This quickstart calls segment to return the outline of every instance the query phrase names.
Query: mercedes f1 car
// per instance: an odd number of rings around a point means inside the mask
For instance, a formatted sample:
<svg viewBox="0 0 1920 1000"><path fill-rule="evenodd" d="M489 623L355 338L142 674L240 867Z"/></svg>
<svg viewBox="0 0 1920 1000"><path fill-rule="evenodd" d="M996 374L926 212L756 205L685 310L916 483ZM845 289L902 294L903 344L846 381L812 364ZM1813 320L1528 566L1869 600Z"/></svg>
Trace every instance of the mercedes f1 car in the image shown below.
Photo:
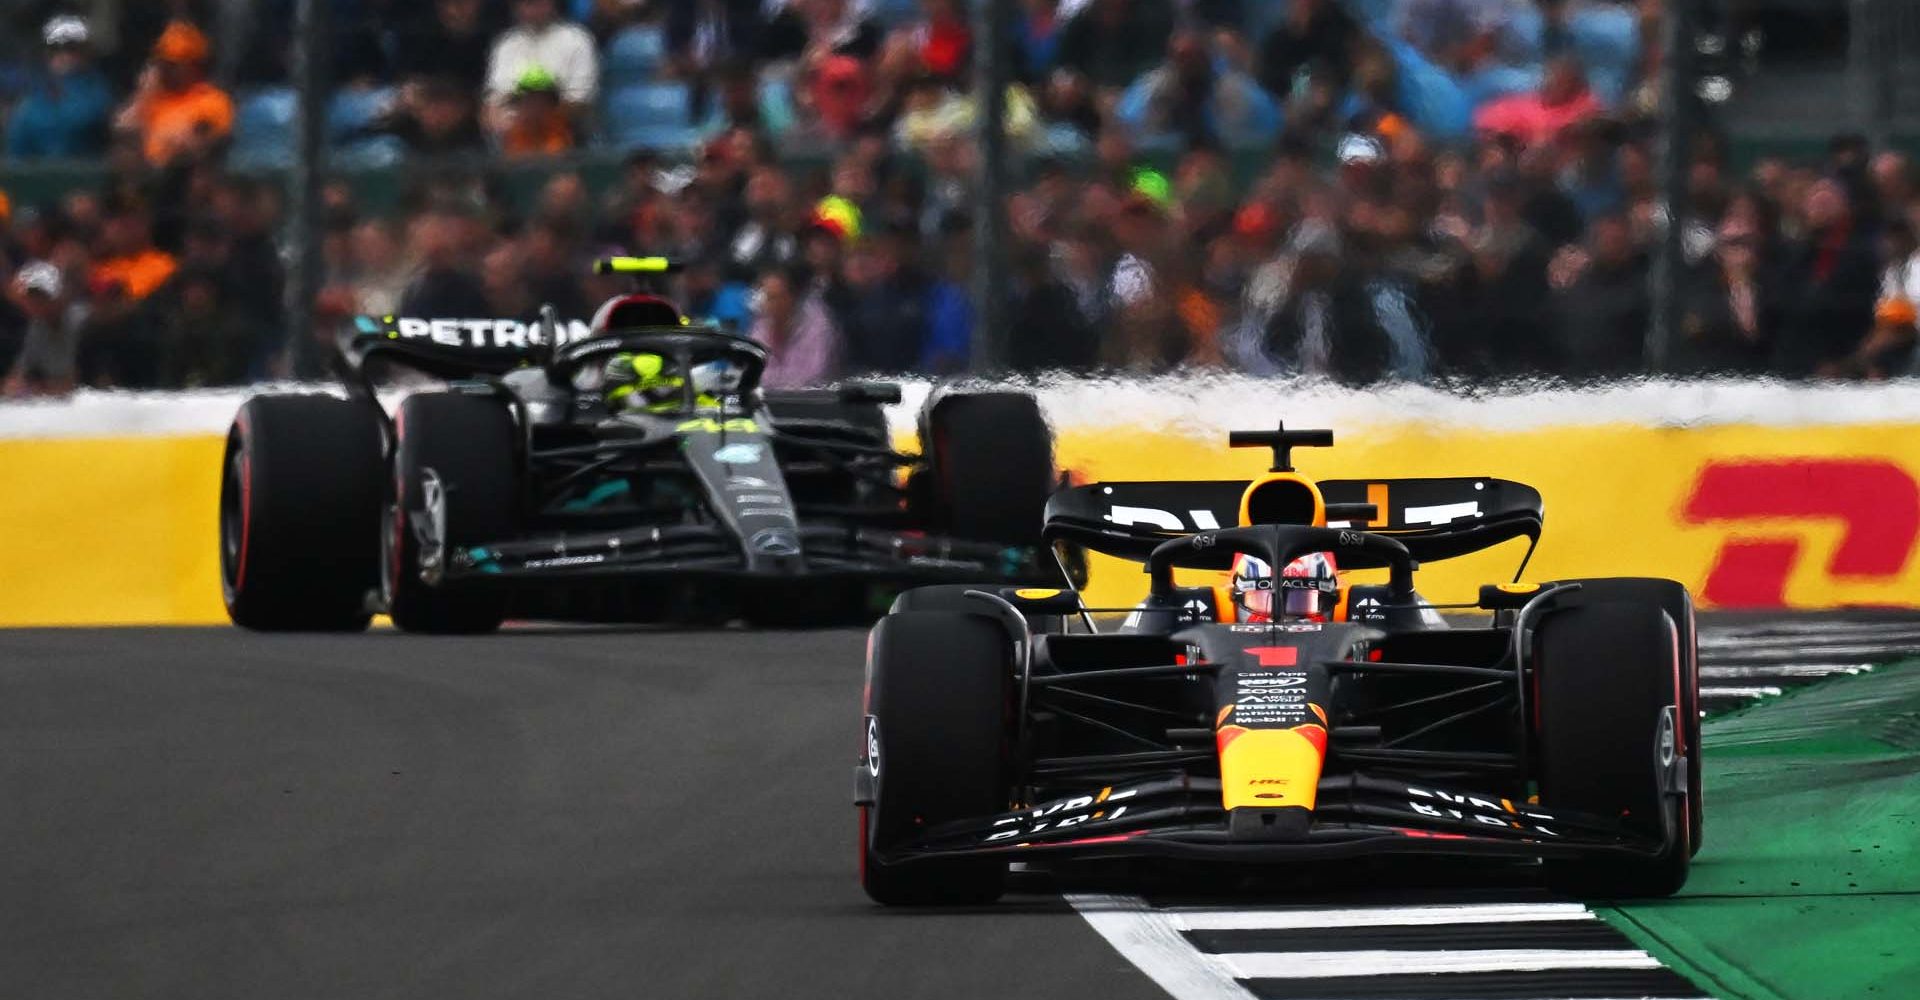
<svg viewBox="0 0 1920 1000"><path fill-rule="evenodd" d="M1249 482L1106 483L1060 491L1048 504L1044 537L1059 550L1089 549L1145 563L1151 591L1117 628L1103 631L1075 590L950 586L906 591L869 636L862 748L855 770L861 882L871 898L885 904L986 902L1002 894L1010 861L1045 867L1077 859L1177 858L1253 865L1393 854L1508 859L1557 890L1581 895L1660 896L1678 890L1701 840L1697 666L1691 598L1679 583L1652 579L1596 579L1483 586L1475 603L1446 606L1487 616L1471 627L1444 618L1414 590L1415 566L1525 538L1529 558L1544 523L1540 494L1522 484L1487 478L1313 481L1292 470L1290 448L1332 444L1332 432L1234 432L1233 445L1274 447L1273 471ZM1180 587L1174 569L1223 570L1247 553L1276 568L1327 553L1344 570L1386 570L1385 584L1342 586L1328 615L1252 621L1222 587Z"/></svg>
<svg viewBox="0 0 1920 1000"><path fill-rule="evenodd" d="M266 630L361 630L381 610L402 630L469 633L495 629L505 617L609 621L661 620L798 625L870 619L901 587L950 580L1035 585L1059 579L1038 538L1044 503L1056 485L1050 432L1030 395L936 392L919 414L923 454L895 450L882 408L901 399L897 385L849 384L836 390L772 391L759 386L767 351L754 341L692 325L663 298L637 294L612 299L589 324L562 325L550 312L539 322L364 317L341 341L347 395L257 395L242 406L228 435L221 505L221 567L226 608L237 625ZM373 367L391 362L446 380L444 389L407 395L390 418L374 394ZM646 406L615 407L608 362L645 358L654 377ZM670 266L657 258L625 258L602 268L655 272Z"/></svg>

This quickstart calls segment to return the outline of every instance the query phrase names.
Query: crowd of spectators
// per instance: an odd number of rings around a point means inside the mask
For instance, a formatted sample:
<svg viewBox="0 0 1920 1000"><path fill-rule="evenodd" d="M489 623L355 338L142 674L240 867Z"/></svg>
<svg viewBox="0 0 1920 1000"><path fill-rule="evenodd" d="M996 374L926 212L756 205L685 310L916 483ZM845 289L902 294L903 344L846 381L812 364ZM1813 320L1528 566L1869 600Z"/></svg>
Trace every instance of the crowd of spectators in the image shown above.
<svg viewBox="0 0 1920 1000"><path fill-rule="evenodd" d="M1654 171L1662 0L1019 0L1006 121L1015 150L1005 364L1014 370L1303 372L1349 381L1621 376L1646 371L1650 258L1666 227ZM333 8L329 128L336 155L378 147L406 182L399 212L372 212L343 175L325 189L321 295L308 303L324 333L353 313L531 318L544 302L581 318L620 284L588 275L587 260L609 252L665 253L690 262L672 290L689 313L767 342L777 383L803 383L858 373L957 373L972 357L972 32L963 0L340 0ZM0 53L6 163L104 163L106 180L44 204L0 203L0 368L6 394L60 393L79 386L210 386L320 371L321 346L287 341L285 197L276 176L247 169L250 111L284 95L293 24L290 0L20 0L38 49ZM1704 132L1694 146L1680 219L1688 269L1682 323L1665 371L1883 378L1909 372L1920 291L1920 204L1908 159L1841 136L1821 163L1764 160L1736 175L1723 138ZM551 164L535 198L509 198L496 166ZM620 164L611 183L588 184L593 158Z"/></svg>

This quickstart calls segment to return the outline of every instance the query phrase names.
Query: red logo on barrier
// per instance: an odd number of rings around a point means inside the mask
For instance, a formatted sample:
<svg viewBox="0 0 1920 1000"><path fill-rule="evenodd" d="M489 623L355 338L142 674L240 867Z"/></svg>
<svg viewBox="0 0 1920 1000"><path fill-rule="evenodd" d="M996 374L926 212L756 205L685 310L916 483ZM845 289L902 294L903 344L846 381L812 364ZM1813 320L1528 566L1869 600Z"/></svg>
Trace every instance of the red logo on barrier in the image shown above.
<svg viewBox="0 0 1920 1000"><path fill-rule="evenodd" d="M1843 523L1843 534L1826 568L1831 576L1886 580L1900 575L1920 535L1920 488L1903 468L1881 459L1811 458L1712 462L1702 468L1683 512L1688 522L1832 519ZM1734 535L1722 542L1701 594L1705 599L1721 607L1783 607L1786 582L1800 555L1802 539L1788 535L1760 537Z"/></svg>

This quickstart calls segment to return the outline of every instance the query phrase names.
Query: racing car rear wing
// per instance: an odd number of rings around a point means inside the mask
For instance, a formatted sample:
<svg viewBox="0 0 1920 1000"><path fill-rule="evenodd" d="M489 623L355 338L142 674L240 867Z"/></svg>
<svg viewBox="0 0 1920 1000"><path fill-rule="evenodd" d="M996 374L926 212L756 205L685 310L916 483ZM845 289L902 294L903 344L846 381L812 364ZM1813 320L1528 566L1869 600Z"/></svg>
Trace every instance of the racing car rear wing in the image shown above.
<svg viewBox="0 0 1920 1000"><path fill-rule="evenodd" d="M1521 537L1530 541L1515 578L1524 570L1543 529L1544 510L1539 491L1518 482L1482 477L1320 481L1316 484L1324 498L1329 526L1359 528L1389 536L1403 543L1416 560L1424 562L1456 558ZM1105 483L1072 488L1055 493L1046 506L1044 537L1115 557L1144 562L1156 546L1174 537L1238 525L1242 497L1253 480Z"/></svg>

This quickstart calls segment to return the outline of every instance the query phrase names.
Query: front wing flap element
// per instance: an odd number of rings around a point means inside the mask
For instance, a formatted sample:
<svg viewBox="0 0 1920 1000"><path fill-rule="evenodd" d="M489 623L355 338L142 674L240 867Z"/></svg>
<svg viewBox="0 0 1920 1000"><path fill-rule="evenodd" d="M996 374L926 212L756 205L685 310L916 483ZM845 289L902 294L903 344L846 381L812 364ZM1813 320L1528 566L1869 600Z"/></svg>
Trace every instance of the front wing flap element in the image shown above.
<svg viewBox="0 0 1920 1000"><path fill-rule="evenodd" d="M581 532L551 537L455 547L446 556L445 579L506 579L567 576L850 576L912 583L954 581L1040 585L1056 581L1057 574L1032 547L1013 547L866 528L829 525L804 525L779 541L789 546L778 560L762 561L762 569L751 571L742 555L742 546L772 544L759 536L743 540L723 528L709 525L647 526L612 532Z"/></svg>
<svg viewBox="0 0 1920 1000"><path fill-rule="evenodd" d="M1667 845L1626 831L1618 822L1465 791L1356 774L1322 778L1312 821L1296 840L1251 839L1234 831L1221 804L1219 781L1178 775L1121 786L1108 786L991 817L941 824L912 842L881 851L888 863L927 857L995 854L1097 857L1155 856L1246 861L1416 853L1531 858L1611 853L1657 856Z"/></svg>

